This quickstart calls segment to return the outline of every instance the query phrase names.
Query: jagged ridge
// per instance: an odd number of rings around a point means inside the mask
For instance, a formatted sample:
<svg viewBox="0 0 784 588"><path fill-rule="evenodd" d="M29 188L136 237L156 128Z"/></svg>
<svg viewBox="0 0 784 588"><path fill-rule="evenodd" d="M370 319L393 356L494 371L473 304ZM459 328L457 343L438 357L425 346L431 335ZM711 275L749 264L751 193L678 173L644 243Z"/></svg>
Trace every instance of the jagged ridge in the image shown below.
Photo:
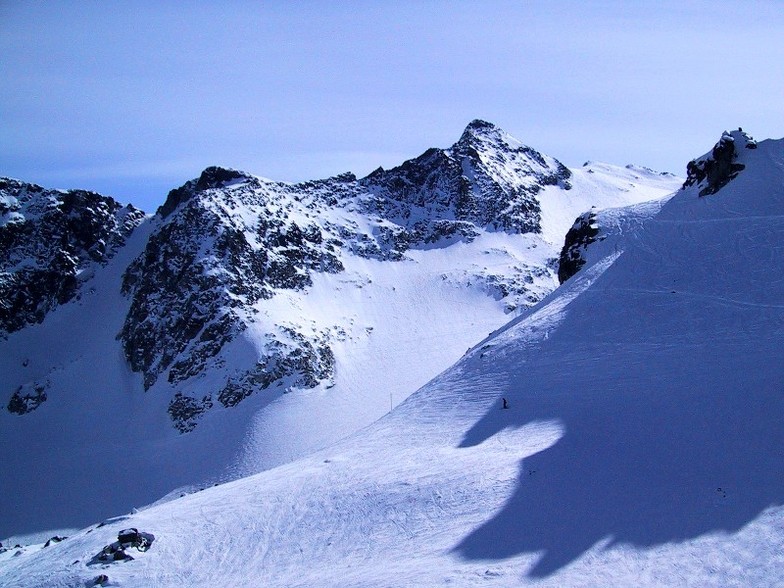
<svg viewBox="0 0 784 588"><path fill-rule="evenodd" d="M490 123L475 119L469 124L458 142L446 150L434 148L428 150L418 157L390 170L378 169L361 181L362 185L378 196L374 210L389 219L404 224L412 217L412 206L425 211L423 215L432 218L470 223L478 227L517 233L541 232L541 211L536 196L545 185L561 185L565 190L571 187L568 181L571 173L563 164L524 145Z"/></svg>
<svg viewBox="0 0 784 588"><path fill-rule="evenodd" d="M3 253L0 263L0 337L34 323L40 323L51 310L76 298L81 284L91 276L90 267L94 264L106 264L145 217L144 213L130 205L124 207L112 198L81 190L51 190L9 178L0 178L0 249Z"/></svg>

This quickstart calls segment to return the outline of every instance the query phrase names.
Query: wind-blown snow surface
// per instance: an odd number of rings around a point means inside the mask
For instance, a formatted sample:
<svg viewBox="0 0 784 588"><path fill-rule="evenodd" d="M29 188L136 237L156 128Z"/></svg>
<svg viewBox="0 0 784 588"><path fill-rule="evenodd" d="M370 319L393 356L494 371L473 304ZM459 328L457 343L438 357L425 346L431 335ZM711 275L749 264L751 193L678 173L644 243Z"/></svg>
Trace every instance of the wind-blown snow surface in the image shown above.
<svg viewBox="0 0 784 588"><path fill-rule="evenodd" d="M510 190L533 192L541 205L541 234L511 234L478 225L473 239L450 238L410 248L399 262L354 256L350 236L339 251L344 270L334 273L311 272L312 285L297 289L278 288L272 297L239 309L247 319L246 328L192 378L172 383L164 374L145 392L141 374L131 371L119 337L127 321L131 301L120 293L124 274L135 259L143 258L152 238L192 206L217 225L222 222L247 233L251 244L257 222L267 205L285 210L286 222L352 228L361 237L392 221L364 213L363 200L378 197L395 170L374 175L374 196L355 181L333 180L290 186L235 173L239 180L200 193L137 226L124 247L85 284L80 300L57 307L43 322L12 333L0 345L0 370L6 399L20 386L46 385L48 398L38 409L20 416L0 409L0 448L3 458L0 480L0 537L6 543L29 543L72 532L88 523L145 505L181 487L210 485L279 465L326 446L370 424L461 357L467 349L512 318L508 297L491 280L520 282L535 301L557 286L553 264L568 228L578 214L592 205L613 206L663 196L676 188L677 178L643 169L591 164L570 173L571 190L547 183L537 193L526 175L516 176L534 152L487 123L471 124L459 143L470 153L475 179L502 178ZM254 366L280 325L305 334L329 332L335 363L334 376L310 389L270 386L227 408L214 397L228 379ZM166 411L176 390L196 399L213 394L213 406L193 431L180 435ZM199 297L177 285L172 291L173 306L159 307L160 322L139 323L138 334L168 325L186 315L184 301ZM459 182L461 169L455 147L440 158L433 177ZM428 208L397 200L389 212L424 220ZM334 208L308 208L332 186L341 189ZM207 250L215 238L194 229L188 236L195 251ZM179 351L164 345L154 350L158 357ZM428 196L441 207L440 197L455 196L443 191ZM196 265L185 257L177 259L190 269ZM234 270L213 264L211 272ZM189 216L178 218L187 230ZM158 295L153 288L140 297ZM552 158L542 158L560 170ZM167 256L151 255L155 262Z"/></svg>
<svg viewBox="0 0 784 588"><path fill-rule="evenodd" d="M634 209L635 220L601 241L583 269L543 302L488 338L379 422L331 447L296 462L159 505L102 526L87 529L55 546L3 553L1 577L8 586L77 586L103 572L118 586L387 586L494 585L597 586L620 585L763 586L784 584L784 429L784 366L780 358L784 332L784 139L738 154L746 169L714 195L698 198L698 185L680 192L660 208ZM154 547L127 563L88 567L86 562L128 525L155 535ZM501 410L501 397L509 400L509 410Z"/></svg>

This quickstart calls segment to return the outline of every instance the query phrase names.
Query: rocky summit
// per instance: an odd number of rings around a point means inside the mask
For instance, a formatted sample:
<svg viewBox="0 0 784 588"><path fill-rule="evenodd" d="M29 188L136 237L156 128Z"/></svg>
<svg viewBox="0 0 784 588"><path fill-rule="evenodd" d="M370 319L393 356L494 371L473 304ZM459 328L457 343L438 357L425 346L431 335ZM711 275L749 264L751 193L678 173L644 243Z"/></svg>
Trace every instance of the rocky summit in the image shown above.
<svg viewBox="0 0 784 588"><path fill-rule="evenodd" d="M379 168L360 183L379 197L377 209L383 212L386 218L404 223L412 215L412 208L421 211L426 219L461 222L477 227L516 233L541 233L541 206L536 196L546 186L558 186L566 190L572 188L568 180L572 174L563 164L524 145L491 123L475 119L467 127L458 142L449 149L430 149L418 157L388 171Z"/></svg>
<svg viewBox="0 0 784 588"><path fill-rule="evenodd" d="M745 164L737 162L739 155L739 149L756 149L758 143L740 128L736 131L723 133L720 139L709 153L700 158L690 161L687 166L687 177L683 188L698 184L701 188L699 192L700 196L715 194L739 173L745 169Z"/></svg>

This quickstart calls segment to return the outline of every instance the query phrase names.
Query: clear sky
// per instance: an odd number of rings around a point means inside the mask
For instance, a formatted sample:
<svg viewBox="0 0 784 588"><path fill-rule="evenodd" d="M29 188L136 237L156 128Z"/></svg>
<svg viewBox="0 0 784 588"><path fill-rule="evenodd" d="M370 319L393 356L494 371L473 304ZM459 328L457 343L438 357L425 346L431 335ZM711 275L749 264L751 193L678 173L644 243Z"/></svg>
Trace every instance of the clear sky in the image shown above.
<svg viewBox="0 0 784 588"><path fill-rule="evenodd" d="M150 2L0 0L0 173L50 187L94 189L153 212L169 191L214 163L285 181L322 178L349 170L363 176L379 165L391 167L433 146L449 147L472 118L489 120L532 147L577 167L588 159L620 164L634 163L683 174L687 160L708 150L723 130L742 126L758 139L784 136L784 2L780 0L642 1L349 1Z"/></svg>

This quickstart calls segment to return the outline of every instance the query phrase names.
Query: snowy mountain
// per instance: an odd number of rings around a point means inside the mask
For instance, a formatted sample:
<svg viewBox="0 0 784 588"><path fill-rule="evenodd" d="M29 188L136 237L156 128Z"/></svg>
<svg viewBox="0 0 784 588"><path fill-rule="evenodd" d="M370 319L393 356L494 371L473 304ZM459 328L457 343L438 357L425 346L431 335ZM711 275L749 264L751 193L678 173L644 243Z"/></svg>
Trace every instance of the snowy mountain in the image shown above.
<svg viewBox="0 0 784 588"><path fill-rule="evenodd" d="M16 331L28 325L42 322L46 314L57 306L69 302L80 293L80 286L91 279L97 265L105 265L125 242L128 236L144 220L144 214L132 206L123 207L113 199L90 192L78 190L47 190L39 186L0 177L0 249L4 254L0 261L0 336Z"/></svg>
<svg viewBox="0 0 784 588"><path fill-rule="evenodd" d="M661 198L676 189L682 180L642 168L589 164L574 171L522 144L488 122L473 121L451 149L433 149L401 166L359 179L350 174L298 184L276 182L234 170L212 167L171 193L153 217L96 195L62 213L75 222L53 221L42 211L63 210L61 193L4 180L2 241L14 262L1 274L6 283L18 285L42 234L62 225L55 237L41 237L53 250L42 250L40 260L57 259L59 242L74 262L48 282L34 319L8 327L0 344L0 375L9 402L0 414L0 446L6 456L1 479L0 536L65 534L96 520L146 504L162 496L248 475L306 455L368 426L461 357L465 350L550 293L557 285L557 258L566 232L576 216L593 205L602 208ZM89 237L71 236L74 227L93 226ZM13 230L29 236L24 240L10 240ZM70 298L57 295L69 283Z"/></svg>
<svg viewBox="0 0 784 588"><path fill-rule="evenodd" d="M11 586L79 586L106 580L107 585L368 586L494 585L585 586L629 585L770 586L783 582L784 455L781 348L784 343L784 273L784 139L762 141L751 148L744 134L733 132L718 145L732 143L732 176L715 189L708 174L687 184L670 199L591 213L595 238L581 250L585 263L553 293L471 348L462 358L373 425L305 458L246 478L160 503L85 529L56 544L10 549L0 556L0 577ZM113 561L119 550L132 561ZM696 162L715 160L713 152Z"/></svg>
<svg viewBox="0 0 784 588"><path fill-rule="evenodd" d="M484 121L476 120L470 123L458 142L450 150L430 149L419 157L389 171L380 168L362 181L363 185L379 196L377 209L387 218L401 224L408 224L412 209L422 211L416 216L430 219L453 219L477 227L516 233L541 233L541 206L537 196L546 186L557 186L568 191L572 187L569 179L572 174L563 164L524 145L495 126Z"/></svg>

